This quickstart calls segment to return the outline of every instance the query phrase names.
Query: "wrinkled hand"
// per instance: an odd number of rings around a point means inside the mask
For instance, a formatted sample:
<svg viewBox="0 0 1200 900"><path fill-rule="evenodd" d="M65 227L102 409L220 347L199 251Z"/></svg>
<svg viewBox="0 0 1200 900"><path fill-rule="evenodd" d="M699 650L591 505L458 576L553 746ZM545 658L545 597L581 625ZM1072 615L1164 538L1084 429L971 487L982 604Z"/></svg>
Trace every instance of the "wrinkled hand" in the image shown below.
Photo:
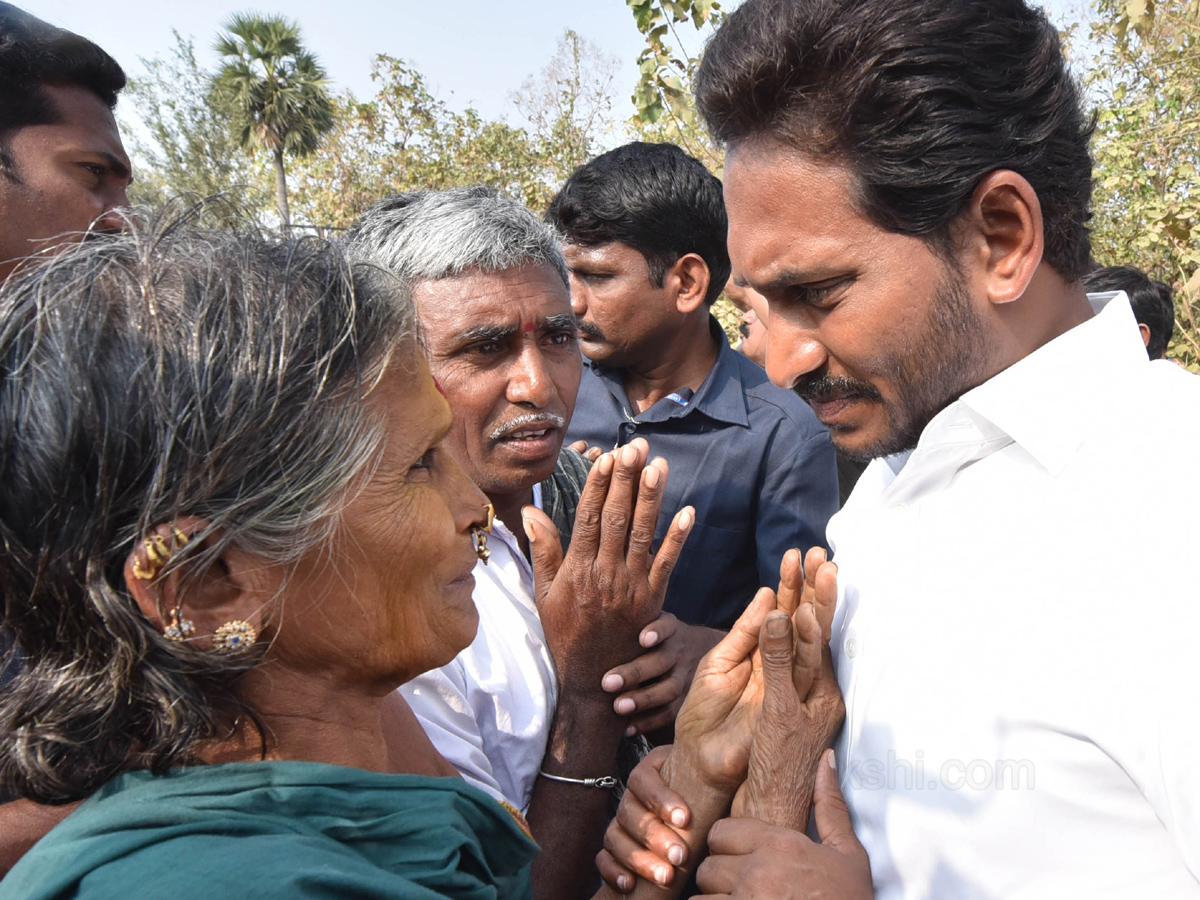
<svg viewBox="0 0 1200 900"><path fill-rule="evenodd" d="M776 900L869 900L874 896L869 860L865 850L854 834L845 801L838 786L832 751L827 751L818 765L814 802L814 814L820 841L816 843L801 833L752 819L727 819L717 822L709 832L709 855L697 870L697 883L706 896L727 896L731 898L772 898Z"/></svg>
<svg viewBox="0 0 1200 900"><path fill-rule="evenodd" d="M569 449L579 453L593 463L598 460L603 452L602 448L598 446L591 446L590 448L585 440L578 440L569 445Z"/></svg>
<svg viewBox="0 0 1200 900"><path fill-rule="evenodd" d="M615 451L601 455L592 468L579 501L569 549L564 559L556 530L546 514L532 506L522 509L524 526L531 545L536 601L549 649L555 661L562 696L605 698L600 683L605 672L639 655L638 635L660 613L669 577L695 518L692 508L684 507L675 517L656 555L651 549L668 472L667 462L659 457L646 466L648 445L641 438Z"/></svg>
<svg viewBox="0 0 1200 900"><path fill-rule="evenodd" d="M702 626L682 624L673 614L665 613L643 629L639 639L641 646L649 649L630 663L615 668L606 673L602 681L603 690L610 693L625 691L613 701L616 714L631 717L625 736L649 732L672 725L681 707L700 661L724 636L724 632Z"/></svg>
<svg viewBox="0 0 1200 900"><path fill-rule="evenodd" d="M756 724L746 781L735 798L732 813L803 832L807 829L818 762L823 750L829 746L844 720L844 708L827 643L837 596L837 565L825 561L824 549L812 548L805 560L803 588L798 570L786 558L781 571L781 596L799 596L800 601L791 620L780 611L768 616L760 646L763 662L765 688L761 715Z"/></svg>

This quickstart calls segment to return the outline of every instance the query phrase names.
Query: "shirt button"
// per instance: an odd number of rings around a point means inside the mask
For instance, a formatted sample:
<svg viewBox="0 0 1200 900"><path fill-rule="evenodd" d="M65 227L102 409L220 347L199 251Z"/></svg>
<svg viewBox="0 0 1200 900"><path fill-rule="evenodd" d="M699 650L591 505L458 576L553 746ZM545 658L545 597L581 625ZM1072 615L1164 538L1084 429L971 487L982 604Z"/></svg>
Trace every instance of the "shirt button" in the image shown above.
<svg viewBox="0 0 1200 900"><path fill-rule="evenodd" d="M849 657L853 658L857 655L858 649L858 643L857 639L852 637L847 640L845 646L846 652Z"/></svg>

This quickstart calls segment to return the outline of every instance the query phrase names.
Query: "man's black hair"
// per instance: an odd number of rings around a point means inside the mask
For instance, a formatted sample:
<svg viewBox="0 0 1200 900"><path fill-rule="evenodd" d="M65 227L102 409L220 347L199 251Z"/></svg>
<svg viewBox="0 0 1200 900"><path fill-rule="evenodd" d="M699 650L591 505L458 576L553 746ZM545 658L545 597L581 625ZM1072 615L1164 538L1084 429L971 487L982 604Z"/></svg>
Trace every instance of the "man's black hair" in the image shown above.
<svg viewBox="0 0 1200 900"><path fill-rule="evenodd" d="M1015 0L749 0L731 14L707 47L696 80L697 104L716 140L733 145L761 136L778 140L813 158L846 163L857 176L859 206L875 223L892 232L921 237L946 256L953 248L951 229L982 179L998 168L1022 174L1038 194L1044 222L1044 260L1069 282L1088 271L1091 165L1088 144L1095 123L1082 112L1079 89L1067 69L1057 32L1042 11Z"/></svg>
<svg viewBox="0 0 1200 900"><path fill-rule="evenodd" d="M1113 266L1096 269L1082 278L1083 286L1090 292L1123 291L1128 295L1137 321L1149 327L1150 335L1146 350L1150 359L1161 359L1165 353L1174 329L1175 317L1172 290L1166 283L1150 278L1140 270L1131 266Z"/></svg>
<svg viewBox="0 0 1200 900"><path fill-rule="evenodd" d="M694 252L705 261L711 277L705 301L710 304L718 298L732 271L726 245L727 220L720 181L698 161L673 144L633 142L601 155L576 169L551 203L545 217L569 242L589 247L616 241L630 246L645 257L652 283L661 287L666 271L683 255Z"/></svg>
<svg viewBox="0 0 1200 900"><path fill-rule="evenodd" d="M17 175L8 142L12 133L22 127L59 122L60 112L42 90L43 86L80 86L95 94L112 110L126 82L125 73L113 58L91 41L45 22L9 3L0 1L0 172L15 181Z"/></svg>

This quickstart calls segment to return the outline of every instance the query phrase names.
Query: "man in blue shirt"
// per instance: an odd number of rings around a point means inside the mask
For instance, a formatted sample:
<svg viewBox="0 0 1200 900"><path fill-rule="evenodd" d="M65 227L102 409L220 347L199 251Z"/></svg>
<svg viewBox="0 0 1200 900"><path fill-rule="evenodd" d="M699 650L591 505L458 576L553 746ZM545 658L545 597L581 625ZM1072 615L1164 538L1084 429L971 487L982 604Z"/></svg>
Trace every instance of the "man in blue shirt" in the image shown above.
<svg viewBox="0 0 1200 900"><path fill-rule="evenodd" d="M727 629L761 585L776 586L781 558L788 549L823 544L826 521L839 508L835 459L828 433L797 394L771 385L762 369L731 349L710 309L730 275L721 184L703 165L673 145L638 142L605 153L575 171L551 205L546 217L563 235L581 346L588 360L567 439L609 449L642 436L671 469L656 538L661 539L675 513L686 504L696 508L696 521L671 580L664 607L688 624Z"/></svg>

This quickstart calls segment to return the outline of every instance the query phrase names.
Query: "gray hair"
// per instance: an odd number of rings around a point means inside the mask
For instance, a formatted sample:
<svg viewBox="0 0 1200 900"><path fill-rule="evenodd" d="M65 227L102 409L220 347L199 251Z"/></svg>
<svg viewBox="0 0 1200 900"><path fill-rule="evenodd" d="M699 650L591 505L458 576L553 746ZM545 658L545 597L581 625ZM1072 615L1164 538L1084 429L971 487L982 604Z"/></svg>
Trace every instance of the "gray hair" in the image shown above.
<svg viewBox="0 0 1200 900"><path fill-rule="evenodd" d="M374 262L413 284L450 277L475 269L490 274L532 264L555 270L569 288L568 272L555 232L518 201L509 199L484 186L435 191L415 191L393 195L373 205L358 220L347 235L348 251L356 258Z"/></svg>
<svg viewBox="0 0 1200 900"><path fill-rule="evenodd" d="M127 234L98 236L23 271L0 289L0 509L2 626L18 644L23 660L18 677L0 693L0 778L26 796L48 803L84 797L119 772L136 767L160 771L189 759L198 742L226 736L242 709L232 684L261 658L261 651L234 660L166 639L141 612L125 587L124 565L129 552L153 527L186 514L206 519L212 526L171 559L201 570L233 545L273 562L289 563L327 542L350 488L376 464L382 444L382 423L363 398L412 333L408 295L399 281L371 267L352 267L339 250L317 239L269 240L255 234L205 231L195 210L183 216L132 215Z"/></svg>

